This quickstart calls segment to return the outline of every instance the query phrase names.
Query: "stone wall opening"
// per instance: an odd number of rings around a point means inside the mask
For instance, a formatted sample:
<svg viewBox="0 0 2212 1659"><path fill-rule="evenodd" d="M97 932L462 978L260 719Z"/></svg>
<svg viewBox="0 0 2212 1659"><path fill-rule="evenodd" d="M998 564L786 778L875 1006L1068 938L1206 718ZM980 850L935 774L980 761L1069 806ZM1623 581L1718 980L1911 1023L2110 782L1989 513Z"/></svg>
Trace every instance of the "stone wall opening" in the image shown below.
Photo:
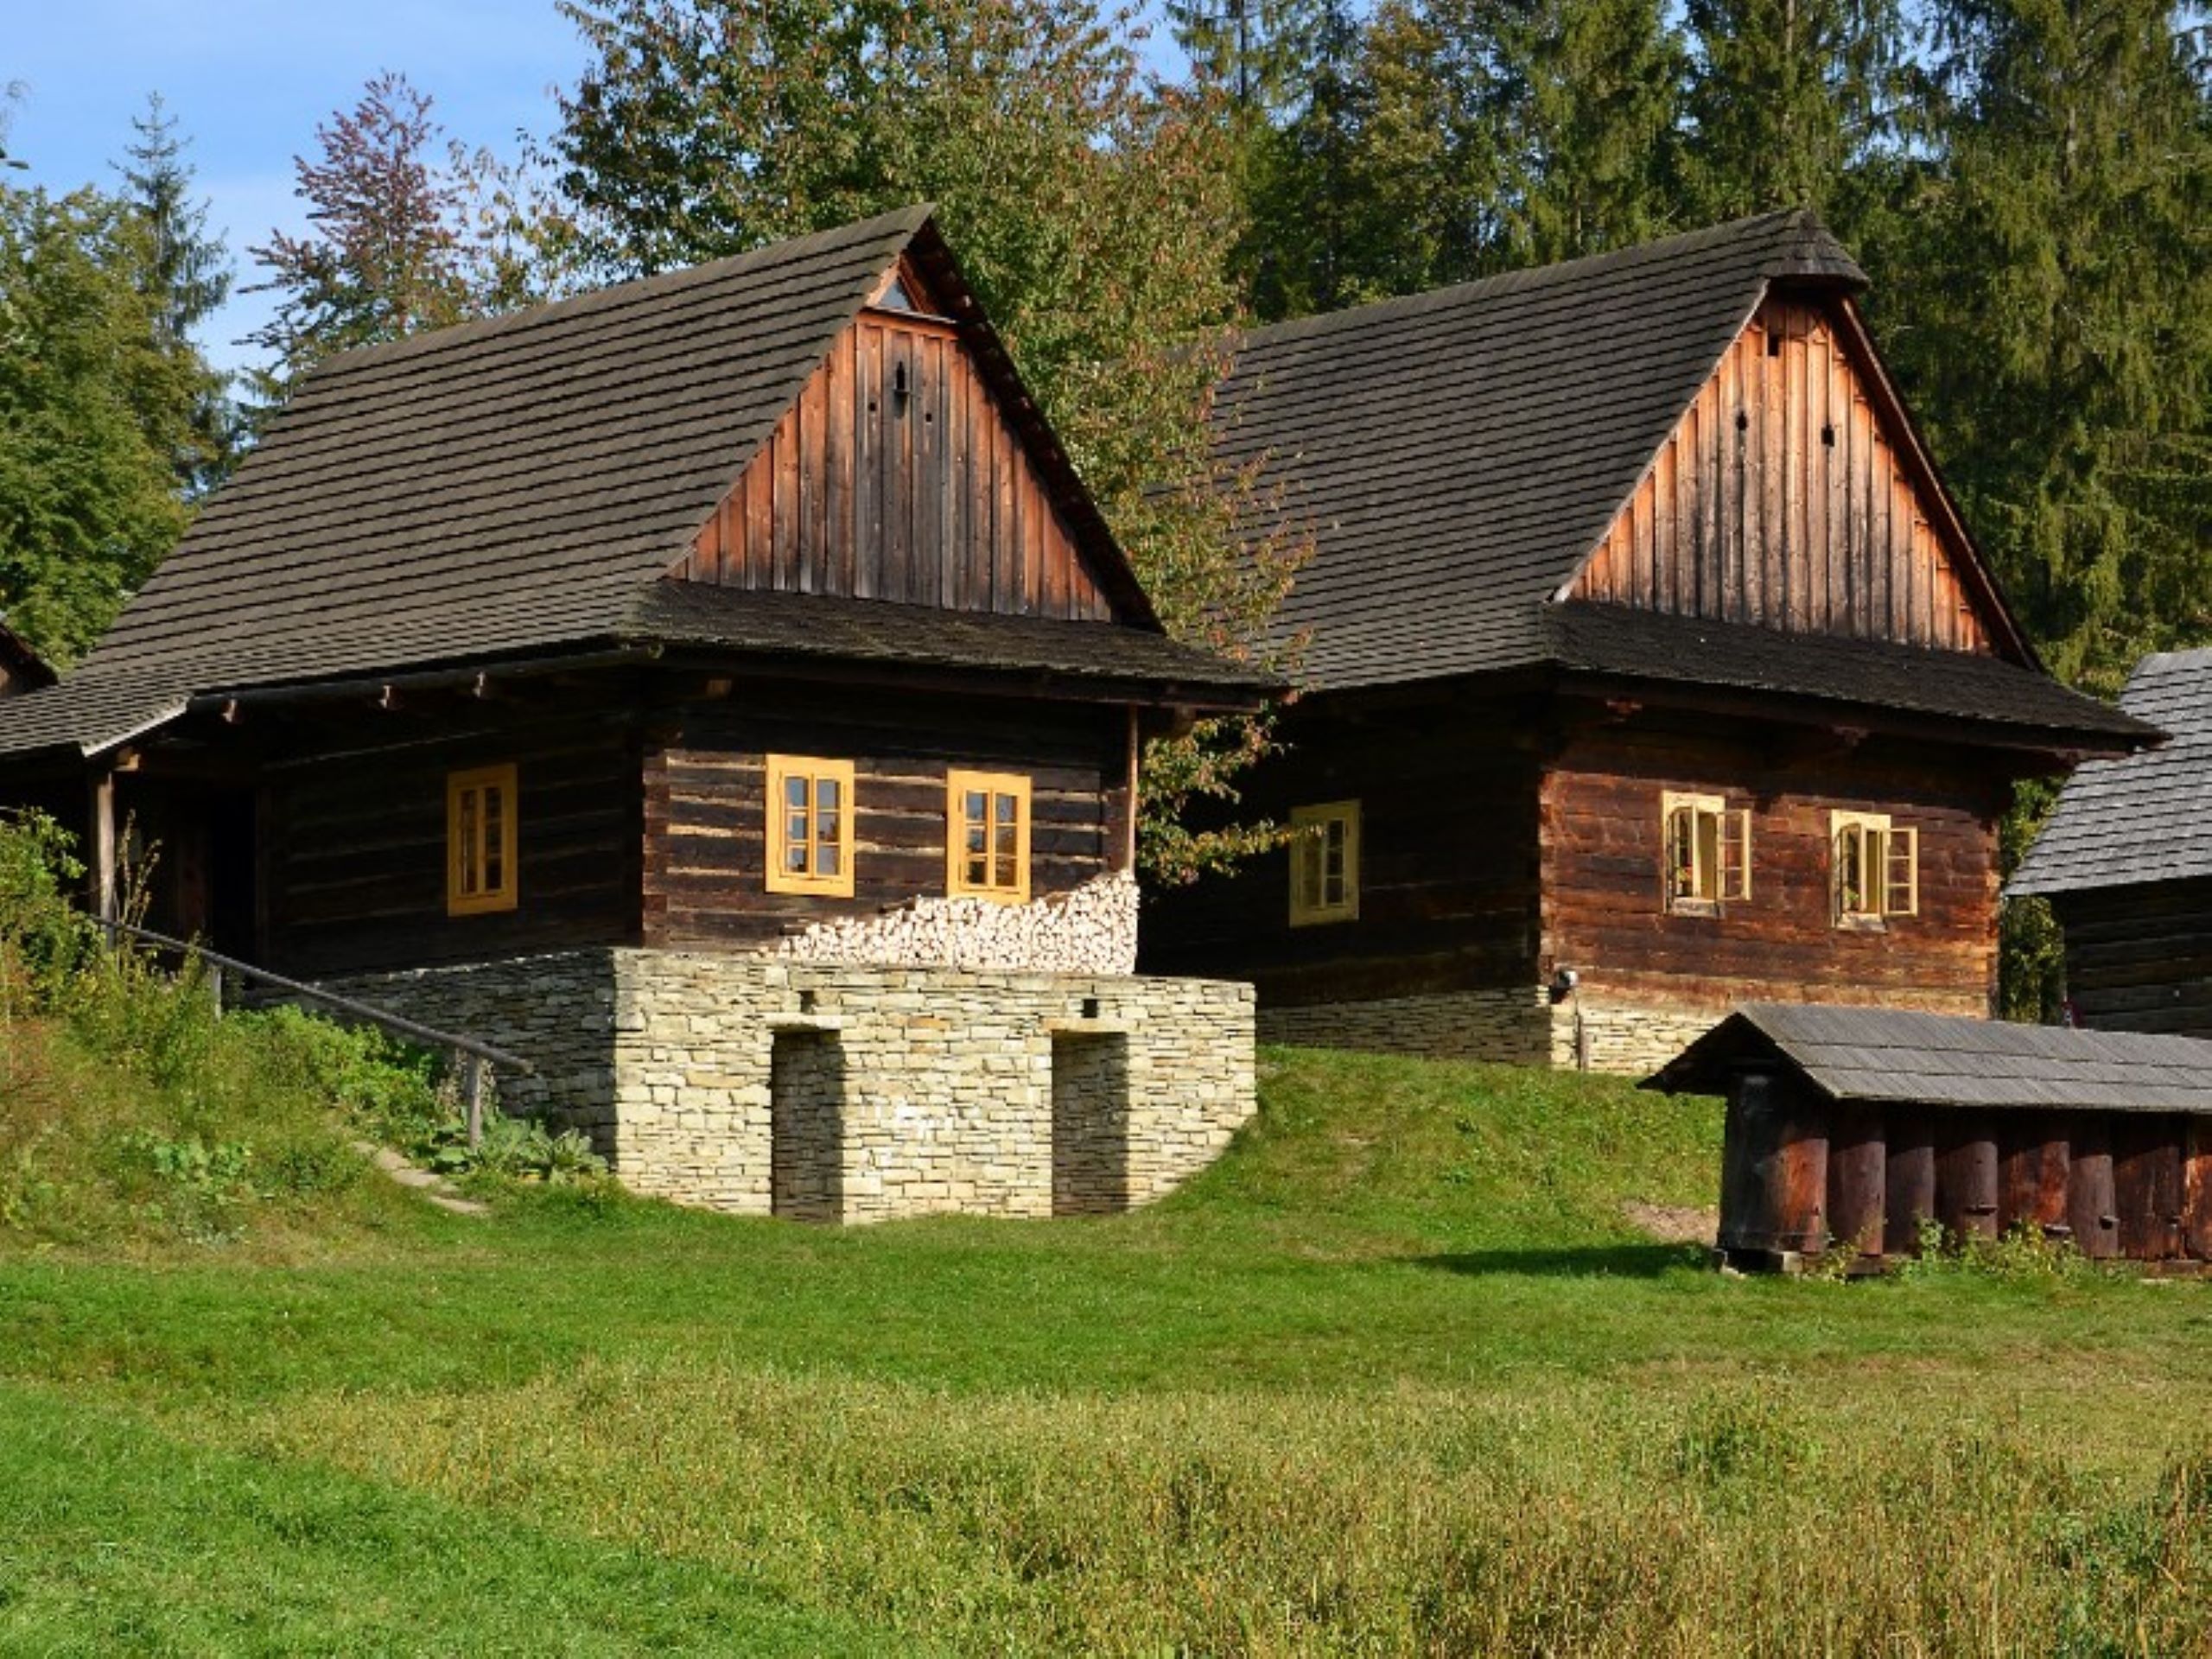
<svg viewBox="0 0 2212 1659"><path fill-rule="evenodd" d="M1058 1033L1052 1040L1052 1212L1056 1216L1108 1214L1127 1211L1130 1203L1130 1091L1128 1045L1126 1034L1108 1033Z"/></svg>
<svg viewBox="0 0 2212 1659"><path fill-rule="evenodd" d="M779 1218L836 1224L844 1218L844 1141L845 1065L842 1046L836 1032L780 1031L772 1034L770 1071L771 1159L770 1163L771 1213Z"/></svg>

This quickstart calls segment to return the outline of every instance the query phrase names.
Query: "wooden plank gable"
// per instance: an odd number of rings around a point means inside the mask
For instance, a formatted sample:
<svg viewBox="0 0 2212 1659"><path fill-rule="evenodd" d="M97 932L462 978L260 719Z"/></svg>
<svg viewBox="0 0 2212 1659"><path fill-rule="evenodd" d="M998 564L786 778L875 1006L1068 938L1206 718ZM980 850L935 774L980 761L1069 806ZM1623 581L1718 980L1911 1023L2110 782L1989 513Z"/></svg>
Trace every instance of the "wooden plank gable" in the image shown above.
<svg viewBox="0 0 2212 1659"><path fill-rule="evenodd" d="M1858 337L1822 302L1770 295L1729 348L1595 551L1562 595L1699 618L1987 654L2010 628L1984 610L1974 556L1929 480L1916 477L1906 457L1912 443Z"/></svg>
<svg viewBox="0 0 2212 1659"><path fill-rule="evenodd" d="M839 338L672 574L685 580L741 588L874 599L950 609L1083 620L1115 620L1114 605L957 325L919 313L869 308ZM915 289L919 276L901 267L900 280Z"/></svg>

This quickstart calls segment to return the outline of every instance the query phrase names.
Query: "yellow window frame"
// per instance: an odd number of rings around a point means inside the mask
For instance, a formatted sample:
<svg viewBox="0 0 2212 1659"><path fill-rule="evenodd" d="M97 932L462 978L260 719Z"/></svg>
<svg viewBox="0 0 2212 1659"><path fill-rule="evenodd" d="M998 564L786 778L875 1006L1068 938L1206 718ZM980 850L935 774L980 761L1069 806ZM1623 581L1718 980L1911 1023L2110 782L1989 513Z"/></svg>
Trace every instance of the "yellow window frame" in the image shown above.
<svg viewBox="0 0 2212 1659"><path fill-rule="evenodd" d="M951 768L947 774L946 889L950 896L981 898L1007 904L1027 903L1031 896L1032 782L1027 775ZM1007 824L1003 814L1010 802L1013 812L1014 846L1011 880L1006 879L1001 837ZM969 813L969 796L983 796L985 814L980 823ZM980 830L984 845L980 851L969 845L970 836ZM981 879L977 880L972 860L982 858Z"/></svg>
<svg viewBox="0 0 2212 1659"><path fill-rule="evenodd" d="M510 912L518 906L518 794L517 766L508 763L450 772L447 780L447 912L450 917ZM497 811L488 810L496 799Z"/></svg>
<svg viewBox="0 0 2212 1659"><path fill-rule="evenodd" d="M1717 915L1726 904L1747 902L1751 895L1751 814L1748 809L1729 810L1723 796L1662 790L1661 801L1662 891L1666 909L1677 913Z"/></svg>
<svg viewBox="0 0 2212 1659"><path fill-rule="evenodd" d="M1837 810L1830 817L1831 895L1834 923L1840 927L1882 925L1889 918L1916 916L1919 912L1917 829L1896 825L1890 815ZM1855 864L1857 878L1855 894L1847 878Z"/></svg>
<svg viewBox="0 0 2212 1659"><path fill-rule="evenodd" d="M766 886L768 892L849 897L855 893L854 829L855 766L849 760L771 753L766 757ZM787 793L795 782L803 788L805 799L794 806ZM834 804L824 806L824 785L835 788ZM821 829L826 817L833 825L826 836ZM791 857L796 849L802 855L796 868Z"/></svg>
<svg viewBox="0 0 2212 1659"><path fill-rule="evenodd" d="M1297 806L1291 810L1289 921L1294 927L1357 920L1359 912L1362 815L1360 801L1351 799ZM1330 859L1333 830L1337 868L1333 873L1336 892L1332 895Z"/></svg>

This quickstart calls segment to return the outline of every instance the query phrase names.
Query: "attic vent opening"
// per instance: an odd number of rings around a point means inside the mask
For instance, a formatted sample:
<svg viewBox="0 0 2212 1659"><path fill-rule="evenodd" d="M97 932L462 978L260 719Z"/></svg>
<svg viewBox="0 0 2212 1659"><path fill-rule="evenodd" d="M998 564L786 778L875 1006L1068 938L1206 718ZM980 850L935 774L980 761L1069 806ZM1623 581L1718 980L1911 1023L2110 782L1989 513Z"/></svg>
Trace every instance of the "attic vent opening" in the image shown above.
<svg viewBox="0 0 2212 1659"><path fill-rule="evenodd" d="M1821 435L1822 442L1826 447L1834 448L1836 442L1836 431L1833 423L1826 423L1822 426Z"/></svg>
<svg viewBox="0 0 2212 1659"><path fill-rule="evenodd" d="M1736 427L1739 432L1747 431L1751 423L1748 411L1738 410L1735 422Z"/></svg>
<svg viewBox="0 0 2212 1659"><path fill-rule="evenodd" d="M1777 330L1770 330L1766 335L1766 355L1770 358L1778 358L1782 355L1783 335Z"/></svg>
<svg viewBox="0 0 2212 1659"><path fill-rule="evenodd" d="M895 365L893 378L893 391L895 411L903 414L910 395L909 370L904 362Z"/></svg>

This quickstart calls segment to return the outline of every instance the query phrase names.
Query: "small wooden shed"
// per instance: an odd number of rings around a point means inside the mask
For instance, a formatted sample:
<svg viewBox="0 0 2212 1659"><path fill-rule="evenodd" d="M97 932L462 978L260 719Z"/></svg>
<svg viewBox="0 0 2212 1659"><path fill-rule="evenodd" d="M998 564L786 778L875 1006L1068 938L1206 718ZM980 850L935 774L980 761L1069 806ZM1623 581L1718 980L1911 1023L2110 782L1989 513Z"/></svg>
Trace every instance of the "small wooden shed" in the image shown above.
<svg viewBox="0 0 2212 1659"><path fill-rule="evenodd" d="M2212 1261L2212 1042L2183 1038L2034 1027L1870 1007L1759 1003L1743 1006L1651 1077L1644 1087L1727 1097L1719 1248L1731 1265L1789 1268L1798 1257L1853 1241L1868 1268L1916 1253L1929 1219L1954 1238L1995 1239L2020 1226L2074 1242L2088 1257L2169 1262Z"/></svg>

